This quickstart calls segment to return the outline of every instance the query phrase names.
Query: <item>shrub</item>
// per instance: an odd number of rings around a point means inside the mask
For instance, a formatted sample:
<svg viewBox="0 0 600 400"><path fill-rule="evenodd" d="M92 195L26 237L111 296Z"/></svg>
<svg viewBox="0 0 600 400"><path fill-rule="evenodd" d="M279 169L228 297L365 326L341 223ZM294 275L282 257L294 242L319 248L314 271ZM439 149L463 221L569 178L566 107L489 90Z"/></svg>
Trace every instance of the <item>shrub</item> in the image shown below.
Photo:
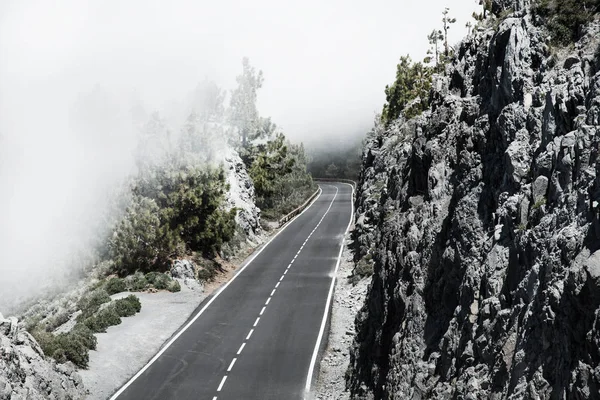
<svg viewBox="0 0 600 400"><path fill-rule="evenodd" d="M372 275L374 271L373 266L373 262L369 260L368 261L365 257L358 262L354 269L353 274L359 276L360 278L367 277Z"/></svg>
<svg viewBox="0 0 600 400"><path fill-rule="evenodd" d="M91 331L95 333L106 332L106 329L111 326L121 324L121 319L114 306L113 305L109 305L92 316L85 319L83 322Z"/></svg>
<svg viewBox="0 0 600 400"><path fill-rule="evenodd" d="M567 45L574 42L579 39L580 28L587 23L591 22L600 4L600 0L538 0L534 8L534 12L542 18L551 34L554 43L560 45Z"/></svg>
<svg viewBox="0 0 600 400"><path fill-rule="evenodd" d="M223 270L221 266L217 261L213 260L201 260L197 258L194 260L198 266L197 277L198 281L207 283L208 282L212 282L215 278L219 271Z"/></svg>
<svg viewBox="0 0 600 400"><path fill-rule="evenodd" d="M122 292L126 290L126 284L124 279L114 277L110 279L109 279L105 286L105 288L106 292L110 295Z"/></svg>
<svg viewBox="0 0 600 400"><path fill-rule="evenodd" d="M46 356L54 358L57 362L62 363L70 361L81 368L87 368L89 361L89 349L96 349L97 340L89 328L82 324L77 324L69 333L61 333L57 335L39 330L32 331L32 334L42 349Z"/></svg>
<svg viewBox="0 0 600 400"><path fill-rule="evenodd" d="M141 308L141 303L138 297L134 295L128 295L130 296L120 299L114 301L114 307L117 314L121 317L126 317L134 315L139 312L140 312Z"/></svg>
<svg viewBox="0 0 600 400"><path fill-rule="evenodd" d="M169 284L167 288L168 291L172 292L172 293L181 291L181 287L179 282L178 281L173 279Z"/></svg>
<svg viewBox="0 0 600 400"><path fill-rule="evenodd" d="M151 284L155 289L160 290L167 289L169 282L172 279L167 275L163 273L151 272L147 274L146 273L146 278L149 284Z"/></svg>
<svg viewBox="0 0 600 400"><path fill-rule="evenodd" d="M126 278L128 284L129 290L134 291L141 291L145 290L148 286L149 284L144 274L138 271L135 274L130 276Z"/></svg>
<svg viewBox="0 0 600 400"><path fill-rule="evenodd" d="M114 261L116 272L123 276L138 270L147 271L155 269L166 269L169 264L169 259L176 251L178 238L161 222L161 210L154 200L139 196L135 196L124 217L115 230L109 244L110 254Z"/></svg>
<svg viewBox="0 0 600 400"><path fill-rule="evenodd" d="M107 292L103 289L97 289L83 296L79 301L77 305L82 312L78 319L80 321L91 316L99 310L101 305L105 303L110 302L111 299Z"/></svg>

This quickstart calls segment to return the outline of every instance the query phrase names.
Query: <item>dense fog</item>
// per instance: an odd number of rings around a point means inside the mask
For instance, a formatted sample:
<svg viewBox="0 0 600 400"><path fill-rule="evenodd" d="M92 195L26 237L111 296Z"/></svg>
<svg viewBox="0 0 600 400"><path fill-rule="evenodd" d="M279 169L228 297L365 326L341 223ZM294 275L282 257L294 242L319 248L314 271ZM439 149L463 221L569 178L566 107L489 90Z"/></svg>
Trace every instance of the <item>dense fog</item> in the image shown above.
<svg viewBox="0 0 600 400"><path fill-rule="evenodd" d="M271 116L291 140L316 147L326 138L358 137L367 131L384 101L383 87L394 79L395 66L400 55L410 53L417 59L424 57L427 46L426 34L438 25L444 6L450 6L458 22L451 33L453 42L466 33L465 23L478 1L443 2L373 1L309 1L295 3L261 0L251 2L228 0L219 2L197 1L16 1L0 1L0 183L3 192L0 198L0 253L0 310L46 287L77 277L77 270L94 261L89 249L98 239L112 211L120 208L114 203L126 177L135 171L134 153L141 125L157 110L175 136L192 108L199 83L212 81L227 91L232 90L244 56L265 73L265 83L258 96L262 115Z"/></svg>

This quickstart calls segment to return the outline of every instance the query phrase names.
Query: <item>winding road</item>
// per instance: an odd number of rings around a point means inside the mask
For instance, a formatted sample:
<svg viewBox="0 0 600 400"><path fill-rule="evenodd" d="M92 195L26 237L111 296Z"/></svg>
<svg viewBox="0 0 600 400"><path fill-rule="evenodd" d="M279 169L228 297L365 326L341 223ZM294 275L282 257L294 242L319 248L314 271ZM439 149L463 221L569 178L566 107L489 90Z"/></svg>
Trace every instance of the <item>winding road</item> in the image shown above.
<svg viewBox="0 0 600 400"><path fill-rule="evenodd" d="M244 264L237 274L213 296L205 300L192 315L191 319L179 331L138 373L113 395L112 399L269 400L303 399L310 387L325 332L327 316L344 235L352 218L352 186L340 183L322 183L320 195L304 212L295 218Z"/></svg>

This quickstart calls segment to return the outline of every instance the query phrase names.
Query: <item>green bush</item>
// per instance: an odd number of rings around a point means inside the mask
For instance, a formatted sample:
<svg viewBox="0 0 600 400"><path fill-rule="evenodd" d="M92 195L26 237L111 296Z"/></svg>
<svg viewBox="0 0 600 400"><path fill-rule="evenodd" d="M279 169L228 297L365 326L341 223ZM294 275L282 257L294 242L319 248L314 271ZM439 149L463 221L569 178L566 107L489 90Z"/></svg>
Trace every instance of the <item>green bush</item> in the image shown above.
<svg viewBox="0 0 600 400"><path fill-rule="evenodd" d="M117 314L121 317L126 317L134 315L139 312L140 312L141 308L141 303L138 297L134 295L128 295L130 296L120 299L114 301L114 307Z"/></svg>
<svg viewBox="0 0 600 400"><path fill-rule="evenodd" d="M382 121L387 125L402 115L409 119L420 114L429 107L429 92L431 87L432 77L432 72L431 68L424 65L420 62L413 63L410 56L402 56L397 66L396 79L392 85L385 88L386 100L382 113Z"/></svg>
<svg viewBox="0 0 600 400"><path fill-rule="evenodd" d="M169 284L167 288L167 290L173 293L181 291L181 287L179 282L178 281L173 279Z"/></svg>
<svg viewBox="0 0 600 400"><path fill-rule="evenodd" d="M567 45L574 42L579 39L579 31L582 26L592 21L597 12L600 4L600 0L538 0L534 7L534 13L541 16L551 34L553 42L558 45Z"/></svg>
<svg viewBox="0 0 600 400"><path fill-rule="evenodd" d="M103 289L97 289L83 296L78 302L77 306L83 313L78 317L78 321L80 321L91 316L99 310L101 305L105 303L110 302L111 299L107 292Z"/></svg>
<svg viewBox="0 0 600 400"><path fill-rule="evenodd" d="M31 332L34 337L39 344L45 355L53 358L61 363L68 361L72 362L80 368L87 368L89 361L89 350L96 350L97 341L91 330L82 324L78 324L69 332L56 335L40 330L35 330Z"/></svg>
<svg viewBox="0 0 600 400"><path fill-rule="evenodd" d="M106 332L106 329L111 326L117 325L121 323L121 319L114 306L112 304L99 311L94 315L85 319L83 322L91 331L95 333Z"/></svg>
<svg viewBox="0 0 600 400"><path fill-rule="evenodd" d="M126 291L126 283L124 279L112 277L106 284L105 287L106 292L110 295Z"/></svg>
<svg viewBox="0 0 600 400"><path fill-rule="evenodd" d="M144 274L143 273L138 271L133 275L130 276L126 278L129 290L134 291L141 291L145 290L148 286L149 284Z"/></svg>
<svg viewBox="0 0 600 400"><path fill-rule="evenodd" d="M215 260L204 260L197 258L194 261L198 267L197 276L198 281L206 283L214 281L215 278L219 272L223 271L221 264Z"/></svg>
<svg viewBox="0 0 600 400"><path fill-rule="evenodd" d="M146 274L146 279L150 285L152 285L155 289L160 290L166 289L168 286L171 279L169 276L163 273L153 272L149 272L151 273Z"/></svg>

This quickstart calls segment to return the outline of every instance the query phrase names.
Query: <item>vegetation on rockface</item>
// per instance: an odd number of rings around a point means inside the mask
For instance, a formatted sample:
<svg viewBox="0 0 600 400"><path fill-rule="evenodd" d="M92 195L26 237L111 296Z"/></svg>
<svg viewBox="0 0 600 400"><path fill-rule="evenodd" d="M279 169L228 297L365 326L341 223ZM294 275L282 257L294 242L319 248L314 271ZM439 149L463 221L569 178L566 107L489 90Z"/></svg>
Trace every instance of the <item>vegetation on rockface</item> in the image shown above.
<svg viewBox="0 0 600 400"><path fill-rule="evenodd" d="M243 58L243 73L237 77L238 87L232 92L229 115L231 124L235 129L235 133L231 137L232 143L238 151L247 167L255 188L257 206L261 208L263 218L270 219L276 219L299 206L316 190L316 186L307 170L307 159L303 145L295 145L289 142L270 118L264 118L259 115L257 108L257 92L262 86L264 80L262 72L251 66L247 58Z"/></svg>
<svg viewBox="0 0 600 400"><path fill-rule="evenodd" d="M541 17L542 21L547 27L551 34L553 42L558 45L567 45L574 42L579 39L580 29L594 18L594 15L598 13L600 6L600 0L538 0L533 8L534 13Z"/></svg>
<svg viewBox="0 0 600 400"><path fill-rule="evenodd" d="M440 29L434 29L427 37L430 47L423 62L414 62L409 55L402 56L397 66L395 82L386 86L385 91L386 99L381 116L383 123L387 125L401 116L409 119L419 115L429 107L429 94L432 82L432 74L437 73L444 73L445 67L450 61L453 55L453 51L448 42L448 33L456 19L450 16L450 8L445 8L442 14L442 25Z"/></svg>
<svg viewBox="0 0 600 400"><path fill-rule="evenodd" d="M409 119L418 115L428 108L429 104L429 91L431 88L431 81L432 69L420 62L413 62L409 56L402 56L397 67L395 83L385 88L386 100L382 113L382 118L387 124L395 120L402 115Z"/></svg>

